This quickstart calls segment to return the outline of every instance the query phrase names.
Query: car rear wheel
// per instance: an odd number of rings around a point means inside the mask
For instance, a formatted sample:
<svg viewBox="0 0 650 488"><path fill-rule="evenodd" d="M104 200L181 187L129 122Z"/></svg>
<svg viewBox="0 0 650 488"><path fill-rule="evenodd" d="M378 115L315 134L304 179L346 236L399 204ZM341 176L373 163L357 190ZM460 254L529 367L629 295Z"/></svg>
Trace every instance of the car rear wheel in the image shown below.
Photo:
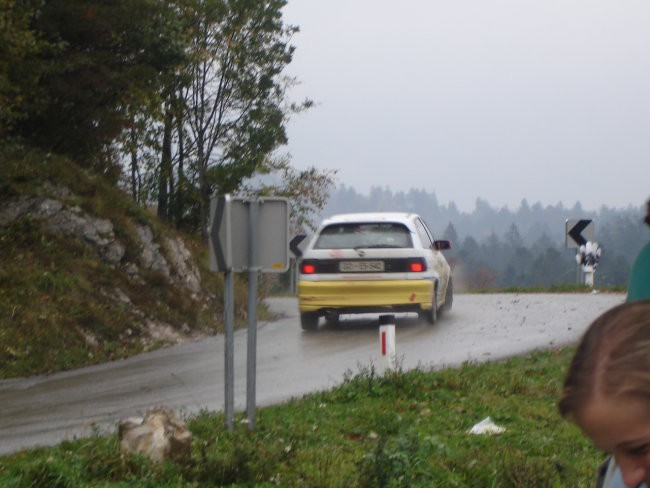
<svg viewBox="0 0 650 488"><path fill-rule="evenodd" d="M315 312L304 312L300 314L301 327L304 330L312 331L318 328L319 315Z"/></svg>
<svg viewBox="0 0 650 488"><path fill-rule="evenodd" d="M445 296L445 302L443 306L441 307L441 311L447 312L451 310L452 309L453 299L453 281L451 277L449 279Z"/></svg>
<svg viewBox="0 0 650 488"><path fill-rule="evenodd" d="M437 306L437 289L434 287L431 310L424 310L422 313L423 318L431 325L435 324L437 320L438 307Z"/></svg>

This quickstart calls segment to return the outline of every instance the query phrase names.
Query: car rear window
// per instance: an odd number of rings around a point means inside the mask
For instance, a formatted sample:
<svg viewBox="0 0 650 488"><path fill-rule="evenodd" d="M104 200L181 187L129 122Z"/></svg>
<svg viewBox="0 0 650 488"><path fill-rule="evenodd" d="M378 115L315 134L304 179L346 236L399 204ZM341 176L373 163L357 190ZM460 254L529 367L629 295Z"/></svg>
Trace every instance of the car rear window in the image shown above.
<svg viewBox="0 0 650 488"><path fill-rule="evenodd" d="M315 249L339 249L362 248L412 248L412 242L410 232L405 225L398 223L385 223L343 223L330 225L322 229L314 246Z"/></svg>

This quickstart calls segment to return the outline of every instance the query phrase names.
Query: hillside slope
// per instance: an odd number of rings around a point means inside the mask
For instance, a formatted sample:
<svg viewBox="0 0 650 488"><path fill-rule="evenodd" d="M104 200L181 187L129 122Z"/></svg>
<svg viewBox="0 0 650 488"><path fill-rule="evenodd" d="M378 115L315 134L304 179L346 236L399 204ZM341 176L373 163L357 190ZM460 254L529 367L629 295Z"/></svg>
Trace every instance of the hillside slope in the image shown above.
<svg viewBox="0 0 650 488"><path fill-rule="evenodd" d="M200 240L183 236L166 226L101 177L82 169L68 160L38 153L5 152L0 153L3 176L0 185L0 379L56 371L125 357L143 351L215 333L221 328L222 307L221 278L207 270L207 248ZM243 299L237 299L236 314L239 318L244 310Z"/></svg>

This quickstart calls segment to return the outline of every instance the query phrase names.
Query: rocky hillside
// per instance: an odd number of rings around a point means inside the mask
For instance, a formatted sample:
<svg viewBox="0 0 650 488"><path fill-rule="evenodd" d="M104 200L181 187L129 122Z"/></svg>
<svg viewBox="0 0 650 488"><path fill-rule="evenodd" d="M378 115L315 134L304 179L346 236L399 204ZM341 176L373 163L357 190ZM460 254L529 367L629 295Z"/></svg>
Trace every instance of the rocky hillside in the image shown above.
<svg viewBox="0 0 650 488"><path fill-rule="evenodd" d="M0 379L55 371L124 357L143 351L215 333L221 328L222 308L221 277L207 270L207 248L200 240L181 235L166 226L102 178L83 170L68 160L37 154L5 154L0 154L0 164L3 174L0 184ZM243 314L245 298L239 298L236 305L237 316Z"/></svg>

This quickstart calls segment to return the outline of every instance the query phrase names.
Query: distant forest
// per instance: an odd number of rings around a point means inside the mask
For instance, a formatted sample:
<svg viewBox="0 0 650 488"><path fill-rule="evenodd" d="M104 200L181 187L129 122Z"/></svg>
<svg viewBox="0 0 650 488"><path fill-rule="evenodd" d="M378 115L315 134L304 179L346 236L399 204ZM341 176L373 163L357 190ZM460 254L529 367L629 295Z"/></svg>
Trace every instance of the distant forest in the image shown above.
<svg viewBox="0 0 650 488"><path fill-rule="evenodd" d="M604 206L596 211L584 210L579 202L569 208L560 203L554 206L535 203L531 205L524 199L516 210L492 207L485 199L477 198L474 211L470 213L460 211L453 202L445 205L438 203L435 193L414 189L404 192L393 192L389 188L373 187L367 195L358 193L354 188L342 185L330 194L329 200L322 213L323 217L339 213L375 211L410 211L420 214L430 227L436 239L449 239L452 243L452 250L444 252L454 268L455 285L457 289L485 289L575 284L578 278L575 259L576 249L566 249L565 230L567 219L592 219L595 226L594 240L602 247L602 255L595 274L595 286L600 287L626 286L631 264L643 245L650 239L648 227L643 224L644 202L639 202L639 206L619 209Z"/></svg>

